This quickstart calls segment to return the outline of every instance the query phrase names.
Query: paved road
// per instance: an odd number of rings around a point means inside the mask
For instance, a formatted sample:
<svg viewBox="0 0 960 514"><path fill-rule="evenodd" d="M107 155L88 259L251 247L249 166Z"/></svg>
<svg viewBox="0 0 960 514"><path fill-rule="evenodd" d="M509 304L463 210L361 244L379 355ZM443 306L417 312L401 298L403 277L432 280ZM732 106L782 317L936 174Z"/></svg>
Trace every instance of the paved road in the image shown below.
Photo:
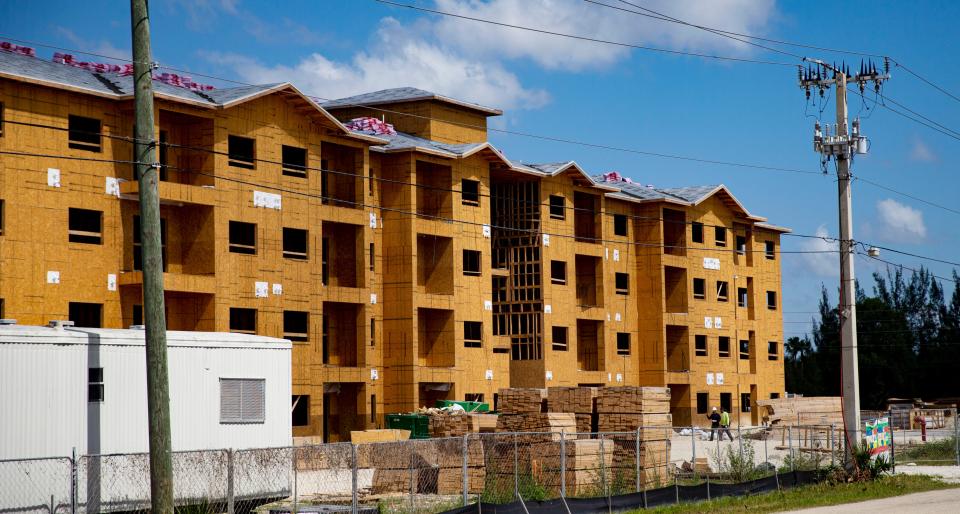
<svg viewBox="0 0 960 514"><path fill-rule="evenodd" d="M882 499L831 506L814 508L798 511L792 511L807 514L828 514L851 513L891 513L902 514L908 512L912 513L951 514L958 512L958 505L960 505L960 489L947 489L906 495Z"/></svg>

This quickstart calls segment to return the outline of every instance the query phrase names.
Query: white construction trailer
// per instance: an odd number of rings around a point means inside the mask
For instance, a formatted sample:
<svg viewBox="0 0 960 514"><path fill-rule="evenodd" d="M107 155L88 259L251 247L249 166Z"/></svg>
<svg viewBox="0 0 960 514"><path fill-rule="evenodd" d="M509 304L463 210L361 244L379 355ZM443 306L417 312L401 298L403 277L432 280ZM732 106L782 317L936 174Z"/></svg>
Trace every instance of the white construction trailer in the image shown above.
<svg viewBox="0 0 960 514"><path fill-rule="evenodd" d="M145 331L134 329L94 329L69 326L69 322L51 322L50 327L24 326L0 320L0 512L43 510L89 512L128 510L149 506L149 459L145 346ZM175 493L177 504L216 503L231 495L238 500L287 496L290 490L291 402L291 343L286 340L242 334L170 331L168 335L168 364Z"/></svg>

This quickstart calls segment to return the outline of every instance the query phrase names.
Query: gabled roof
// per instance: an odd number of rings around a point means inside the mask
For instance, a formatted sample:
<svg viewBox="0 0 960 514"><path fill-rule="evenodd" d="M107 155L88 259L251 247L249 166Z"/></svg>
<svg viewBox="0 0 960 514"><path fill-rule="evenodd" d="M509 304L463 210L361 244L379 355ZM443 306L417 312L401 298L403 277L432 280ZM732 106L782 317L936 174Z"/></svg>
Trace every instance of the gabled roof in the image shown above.
<svg viewBox="0 0 960 514"><path fill-rule="evenodd" d="M590 186L609 191L617 191L618 188L604 183L591 176L574 161L568 161L566 162L542 163L527 163L526 166L536 169L546 176L556 176L567 172L571 172L580 175Z"/></svg>
<svg viewBox="0 0 960 514"><path fill-rule="evenodd" d="M134 93L133 77L112 73L97 73L85 69L23 55L0 51L0 77L117 100L133 99ZM289 83L244 86L200 91L174 86L154 79L153 87L156 98L203 108L218 109L228 108L263 96L282 91L292 93L297 102L310 106L307 111L314 112L338 128L346 135L374 143L383 143L381 139L372 136L355 134L345 128L342 123Z"/></svg>
<svg viewBox="0 0 960 514"><path fill-rule="evenodd" d="M502 115L502 110L460 100L412 87L399 87L371 92L325 102L321 105L326 109L332 109L367 106L430 100L451 104L459 107L477 111L488 116Z"/></svg>
<svg viewBox="0 0 960 514"><path fill-rule="evenodd" d="M620 194L615 196L626 200L646 202L651 201L662 201L693 206L699 204L715 195L720 195L725 205L732 210L753 221L767 221L763 217L752 215L743 205L729 190L724 184L683 187L679 188L657 188L651 185L645 186L637 183L624 181L618 181L607 185L614 184L619 188ZM599 181L603 181L603 175L593 177Z"/></svg>

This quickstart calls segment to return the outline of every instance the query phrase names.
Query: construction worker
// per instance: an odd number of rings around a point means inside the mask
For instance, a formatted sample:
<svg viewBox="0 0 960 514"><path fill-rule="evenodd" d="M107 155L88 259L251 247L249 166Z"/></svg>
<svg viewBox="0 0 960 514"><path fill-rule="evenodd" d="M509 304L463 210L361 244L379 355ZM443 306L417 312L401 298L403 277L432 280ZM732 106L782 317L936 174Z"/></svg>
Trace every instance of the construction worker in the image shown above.
<svg viewBox="0 0 960 514"><path fill-rule="evenodd" d="M706 417L711 421L710 441L714 441L714 436L717 430L720 426L721 416L718 412L717 408L713 406L711 414Z"/></svg>
<svg viewBox="0 0 960 514"><path fill-rule="evenodd" d="M724 407L720 416L720 432L719 437L721 442L723 440L724 432L729 437L730 441L734 441L732 435L729 429L730 423L730 415L728 411Z"/></svg>

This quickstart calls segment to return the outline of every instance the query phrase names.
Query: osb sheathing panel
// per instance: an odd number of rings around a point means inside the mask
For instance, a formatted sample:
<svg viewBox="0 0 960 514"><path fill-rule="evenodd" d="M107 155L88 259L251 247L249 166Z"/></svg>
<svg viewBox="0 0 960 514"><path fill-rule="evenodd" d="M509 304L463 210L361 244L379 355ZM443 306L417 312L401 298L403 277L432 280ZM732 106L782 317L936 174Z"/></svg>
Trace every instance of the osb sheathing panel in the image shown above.
<svg viewBox="0 0 960 514"><path fill-rule="evenodd" d="M359 117L371 117L383 120L393 125L398 131L445 143L456 144L485 142L487 138L486 130L487 120L484 114L462 109L439 102L431 101L420 101L377 105L370 107L357 107L336 109L331 113L343 122Z"/></svg>

